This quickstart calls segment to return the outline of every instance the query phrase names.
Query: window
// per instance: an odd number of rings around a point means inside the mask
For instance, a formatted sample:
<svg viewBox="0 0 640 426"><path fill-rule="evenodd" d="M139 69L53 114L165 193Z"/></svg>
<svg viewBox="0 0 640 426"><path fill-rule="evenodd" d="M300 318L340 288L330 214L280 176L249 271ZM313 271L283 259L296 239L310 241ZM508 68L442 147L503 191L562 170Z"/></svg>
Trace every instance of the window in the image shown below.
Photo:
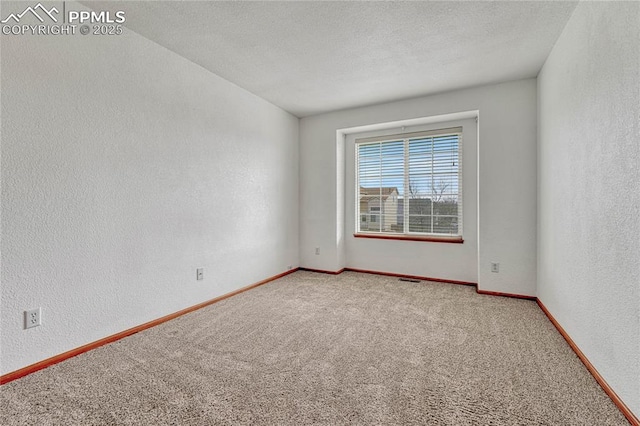
<svg viewBox="0 0 640 426"><path fill-rule="evenodd" d="M378 222L378 220L377 219L380 214L380 207L372 207L374 206L370 207L370 222Z"/></svg>
<svg viewBox="0 0 640 426"><path fill-rule="evenodd" d="M455 241L462 241L462 170L460 166L462 157L462 127L432 131L409 133L398 135L356 139L356 217L360 219L356 226L356 236L376 236L417 237L421 239L439 238Z"/></svg>

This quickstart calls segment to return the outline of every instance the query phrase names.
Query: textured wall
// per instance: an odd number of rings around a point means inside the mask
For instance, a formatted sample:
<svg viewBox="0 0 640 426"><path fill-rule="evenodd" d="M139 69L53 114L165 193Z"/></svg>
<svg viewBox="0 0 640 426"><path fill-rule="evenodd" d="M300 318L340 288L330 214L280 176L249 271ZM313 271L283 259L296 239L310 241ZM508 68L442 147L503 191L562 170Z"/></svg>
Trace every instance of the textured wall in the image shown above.
<svg viewBox="0 0 640 426"><path fill-rule="evenodd" d="M298 266L298 119L127 29L122 36L2 36L2 347L1 370L4 374L40 360L209 299ZM23 310L40 306L43 310L43 326L23 331ZM195 281L195 267L205 267L205 280Z"/></svg>
<svg viewBox="0 0 640 426"><path fill-rule="evenodd" d="M538 296L607 381L631 409L640 417L640 97L640 3L598 3L584 2L579 5L539 75L539 165Z"/></svg>
<svg viewBox="0 0 640 426"><path fill-rule="evenodd" d="M536 79L528 79L391 103L336 112L303 118L300 123L300 252L301 266L329 270L336 270L351 265L338 234L347 239L354 237L338 229L340 213L344 214L344 203L351 200L338 199L336 188L337 175L343 171L337 164L338 152L345 145L336 143L336 130L359 126L469 111L479 110L478 192L478 237L477 278L481 289L531 295L536 294ZM357 245L381 246L375 258L376 270L473 281L475 275L473 266L461 268L456 265L469 260L462 257L452 259L456 250L439 250L435 256L430 246L440 243L385 242L370 240ZM411 264L411 269L394 269L401 266L385 259L385 252L396 243L414 245L412 252L421 265ZM500 262L501 269L499 274L489 272L491 261ZM314 247L321 247L321 255L315 255ZM344 215L345 222L354 219Z"/></svg>

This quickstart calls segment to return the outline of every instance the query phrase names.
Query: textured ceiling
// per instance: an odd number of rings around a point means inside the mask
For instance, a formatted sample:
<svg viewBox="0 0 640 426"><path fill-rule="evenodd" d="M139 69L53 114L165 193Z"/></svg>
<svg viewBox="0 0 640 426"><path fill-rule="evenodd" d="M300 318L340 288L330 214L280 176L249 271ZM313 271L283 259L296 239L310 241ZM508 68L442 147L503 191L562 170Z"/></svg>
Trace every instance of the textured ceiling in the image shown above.
<svg viewBox="0 0 640 426"><path fill-rule="evenodd" d="M96 10L126 10L127 27L222 77L300 117L335 110L419 96L461 88L536 76L574 9L576 2L305 2L216 2L212 1L110 2L84 2Z"/></svg>

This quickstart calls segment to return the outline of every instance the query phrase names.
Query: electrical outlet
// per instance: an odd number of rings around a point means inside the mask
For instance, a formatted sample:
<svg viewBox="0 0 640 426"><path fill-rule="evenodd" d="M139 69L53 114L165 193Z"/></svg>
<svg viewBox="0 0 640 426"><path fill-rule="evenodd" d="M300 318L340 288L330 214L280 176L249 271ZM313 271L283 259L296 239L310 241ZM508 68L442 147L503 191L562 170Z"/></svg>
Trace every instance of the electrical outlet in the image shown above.
<svg viewBox="0 0 640 426"><path fill-rule="evenodd" d="M491 272L495 273L499 273L499 263L495 262L491 262Z"/></svg>
<svg viewBox="0 0 640 426"><path fill-rule="evenodd" d="M40 307L30 310L24 312L25 316L25 329L36 327L41 325L41 309Z"/></svg>
<svg viewBox="0 0 640 426"><path fill-rule="evenodd" d="M197 268L196 271L196 279L199 280L203 280L203 274L204 268Z"/></svg>
<svg viewBox="0 0 640 426"><path fill-rule="evenodd" d="M320 248L318 247L315 248L315 253L316 255L320 255Z"/></svg>

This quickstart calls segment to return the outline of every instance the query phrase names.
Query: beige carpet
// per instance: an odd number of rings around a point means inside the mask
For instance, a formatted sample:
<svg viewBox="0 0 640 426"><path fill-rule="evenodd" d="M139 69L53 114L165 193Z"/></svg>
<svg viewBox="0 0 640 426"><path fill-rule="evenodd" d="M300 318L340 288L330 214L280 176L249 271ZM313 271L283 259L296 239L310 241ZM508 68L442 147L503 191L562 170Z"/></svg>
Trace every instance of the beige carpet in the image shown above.
<svg viewBox="0 0 640 426"><path fill-rule="evenodd" d="M408 283L389 277L348 272L335 276L300 271L286 277L2 386L0 390L0 425L66 425L119 424L141 425L300 424L566 425L629 425L534 302L476 294L473 287L428 282Z"/></svg>

